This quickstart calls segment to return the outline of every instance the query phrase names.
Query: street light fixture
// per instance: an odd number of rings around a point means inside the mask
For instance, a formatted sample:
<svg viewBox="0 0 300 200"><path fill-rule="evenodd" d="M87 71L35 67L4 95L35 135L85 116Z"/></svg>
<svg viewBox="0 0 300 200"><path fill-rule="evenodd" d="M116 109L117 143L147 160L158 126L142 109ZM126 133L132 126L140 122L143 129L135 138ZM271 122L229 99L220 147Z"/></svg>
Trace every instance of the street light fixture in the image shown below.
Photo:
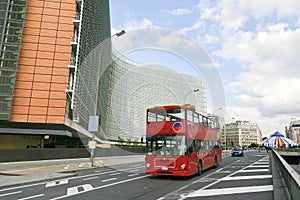
<svg viewBox="0 0 300 200"><path fill-rule="evenodd" d="M112 37L115 35L119 37L120 36L124 34L125 34L125 30L123 30L111 36Z"/></svg>
<svg viewBox="0 0 300 200"><path fill-rule="evenodd" d="M230 123L229 122L229 120L234 119L236 118L232 117L227 120L227 123L224 124L224 130L225 144L225 150L227 150L227 129L226 124Z"/></svg>
<svg viewBox="0 0 300 200"><path fill-rule="evenodd" d="M186 100L186 99L189 94L193 92L199 92L201 90L197 89L194 89L190 91L185 95L184 101L184 105Z"/></svg>

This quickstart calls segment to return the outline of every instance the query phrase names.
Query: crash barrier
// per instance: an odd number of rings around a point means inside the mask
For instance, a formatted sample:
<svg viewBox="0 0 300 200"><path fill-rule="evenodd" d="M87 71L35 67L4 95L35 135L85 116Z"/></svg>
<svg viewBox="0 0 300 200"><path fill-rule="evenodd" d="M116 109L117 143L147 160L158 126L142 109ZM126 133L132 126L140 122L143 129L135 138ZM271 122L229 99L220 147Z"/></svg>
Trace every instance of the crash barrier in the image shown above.
<svg viewBox="0 0 300 200"><path fill-rule="evenodd" d="M278 167L280 173L288 190L289 195L291 199L292 200L294 200L299 199L300 193L300 175L283 159L276 150L272 149L272 160L273 158L275 162L277 167Z"/></svg>

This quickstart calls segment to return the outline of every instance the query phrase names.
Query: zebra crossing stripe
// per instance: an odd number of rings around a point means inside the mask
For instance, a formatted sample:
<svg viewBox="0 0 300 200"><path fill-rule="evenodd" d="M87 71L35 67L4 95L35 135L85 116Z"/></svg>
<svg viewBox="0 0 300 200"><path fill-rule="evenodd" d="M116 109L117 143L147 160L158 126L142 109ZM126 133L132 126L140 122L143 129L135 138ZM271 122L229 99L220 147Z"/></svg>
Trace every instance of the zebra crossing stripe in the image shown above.
<svg viewBox="0 0 300 200"><path fill-rule="evenodd" d="M273 186L271 185L266 185L262 186L258 186L240 187L227 188L217 189L212 189L198 190L187 195L185 198L198 197L216 196L221 195L235 194L248 193L260 192L273 191Z"/></svg>
<svg viewBox="0 0 300 200"><path fill-rule="evenodd" d="M239 173L244 172L242 173L247 172L266 172L269 170L267 169L249 169L251 170L247 169L249 170L245 169L240 170L238 171Z"/></svg>
<svg viewBox="0 0 300 200"><path fill-rule="evenodd" d="M254 175L252 176L241 176L229 177L225 177L220 180L222 181L226 181L237 180L241 180L256 179L263 179L272 178L272 175Z"/></svg>

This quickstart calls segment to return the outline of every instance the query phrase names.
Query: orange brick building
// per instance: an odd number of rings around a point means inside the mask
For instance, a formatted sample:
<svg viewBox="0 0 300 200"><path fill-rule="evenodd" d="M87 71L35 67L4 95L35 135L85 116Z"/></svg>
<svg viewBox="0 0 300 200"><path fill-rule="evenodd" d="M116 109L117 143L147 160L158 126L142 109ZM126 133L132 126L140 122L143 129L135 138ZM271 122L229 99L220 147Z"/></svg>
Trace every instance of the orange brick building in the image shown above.
<svg viewBox="0 0 300 200"><path fill-rule="evenodd" d="M76 138L86 127L73 123L73 116L70 104L75 86L73 85L74 73L80 65L83 56L79 53L88 53L91 47L85 42L87 37L94 47L110 35L109 5L108 0L91 0L87 1L77 0L14 0L4 0L7 2L1 2L0 9L6 13L5 17L1 16L1 32L0 88L0 149L9 148L24 148L30 146L42 146L46 145L45 135L51 135L49 140L53 145L61 136L60 145L70 137ZM98 24L89 22L96 19L100 20ZM105 31L99 32L98 26L101 25ZM69 63L76 58L76 64ZM81 33L81 41L79 36Z"/></svg>

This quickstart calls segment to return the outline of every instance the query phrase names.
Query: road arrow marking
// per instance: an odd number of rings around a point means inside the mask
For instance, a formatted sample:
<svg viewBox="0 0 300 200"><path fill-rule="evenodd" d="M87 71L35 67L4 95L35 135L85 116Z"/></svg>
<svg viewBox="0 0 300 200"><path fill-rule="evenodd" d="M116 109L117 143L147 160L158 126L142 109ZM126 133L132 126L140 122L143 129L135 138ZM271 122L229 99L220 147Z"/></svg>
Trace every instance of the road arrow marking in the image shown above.
<svg viewBox="0 0 300 200"><path fill-rule="evenodd" d="M64 179L66 180L53 181L48 183L46 183L45 187L50 187L66 184L68 184L68 179Z"/></svg>
<svg viewBox="0 0 300 200"><path fill-rule="evenodd" d="M70 196L75 195L79 193L86 192L95 188L92 185L88 184L83 184L85 185L81 185L73 187L67 189L67 196Z"/></svg>

